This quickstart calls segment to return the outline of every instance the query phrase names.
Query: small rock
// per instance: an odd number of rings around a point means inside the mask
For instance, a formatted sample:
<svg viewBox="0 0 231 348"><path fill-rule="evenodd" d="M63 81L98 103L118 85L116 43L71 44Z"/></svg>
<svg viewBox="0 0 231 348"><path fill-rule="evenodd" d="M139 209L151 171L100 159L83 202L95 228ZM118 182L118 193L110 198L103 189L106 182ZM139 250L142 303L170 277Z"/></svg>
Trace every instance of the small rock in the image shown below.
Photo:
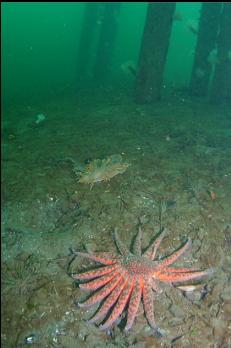
<svg viewBox="0 0 231 348"><path fill-rule="evenodd" d="M223 337L225 332L227 328L227 323L224 321L218 318L214 318L212 319L213 333L215 337Z"/></svg>
<svg viewBox="0 0 231 348"><path fill-rule="evenodd" d="M168 325L171 326L179 326L184 320L183 318L176 317L172 318L172 319L168 321Z"/></svg>
<svg viewBox="0 0 231 348"><path fill-rule="evenodd" d="M190 301L194 303L197 303L204 299L207 294L208 294L209 290L207 286L205 286L200 288L200 287L193 291L184 291L184 296Z"/></svg>
<svg viewBox="0 0 231 348"><path fill-rule="evenodd" d="M29 345L34 344L38 342L38 338L36 334L33 333L25 337L24 342L24 343Z"/></svg>
<svg viewBox="0 0 231 348"><path fill-rule="evenodd" d="M225 288L224 289L221 294L221 296L222 300L226 302L231 303L231 286L229 286Z"/></svg>
<svg viewBox="0 0 231 348"><path fill-rule="evenodd" d="M170 310L170 313L174 316L178 318L184 318L185 316L185 314L182 309L178 306L174 304L172 304L169 310Z"/></svg>

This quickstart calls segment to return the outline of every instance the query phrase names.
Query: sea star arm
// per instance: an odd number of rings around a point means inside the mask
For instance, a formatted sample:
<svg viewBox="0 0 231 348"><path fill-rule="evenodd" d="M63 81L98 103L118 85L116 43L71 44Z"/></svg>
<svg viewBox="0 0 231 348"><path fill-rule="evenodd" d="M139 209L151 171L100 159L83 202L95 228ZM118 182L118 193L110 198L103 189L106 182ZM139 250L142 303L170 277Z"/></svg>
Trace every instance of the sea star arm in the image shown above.
<svg viewBox="0 0 231 348"><path fill-rule="evenodd" d="M207 275L211 272L205 271L204 271L184 272L177 272L175 273L170 271L172 270L168 269L164 270L166 271L160 271L158 275L157 273L157 278L162 281L165 282L170 282L170 283L187 281L200 278L204 276L209 276Z"/></svg>
<svg viewBox="0 0 231 348"><path fill-rule="evenodd" d="M197 272L197 270L193 268L182 268L178 267L174 268L172 267L168 267L170 268L163 269L165 270L161 269L161 272L172 273L182 273L193 272Z"/></svg>
<svg viewBox="0 0 231 348"><path fill-rule="evenodd" d="M102 305L95 315L87 322L92 323L94 323L99 320L103 320L103 319L107 314L110 309L115 303L119 297L124 287L126 282L122 276L119 279L119 281L116 286L107 298Z"/></svg>
<svg viewBox="0 0 231 348"><path fill-rule="evenodd" d="M82 280L87 279L91 279L102 276L116 270L119 267L116 265L110 265L112 266L107 266L96 269L89 271L81 273L75 274L73 276L74 279Z"/></svg>
<svg viewBox="0 0 231 348"><path fill-rule="evenodd" d="M154 294L152 290L151 284L146 280L145 279L143 286L143 302L145 314L148 322L152 329L156 332L158 332L158 327L156 323L155 322L154 314L153 295Z"/></svg>
<svg viewBox="0 0 231 348"><path fill-rule="evenodd" d="M106 321L100 328L103 330L104 330L110 327L120 315L123 311L126 305L131 293L133 286L133 284L132 277L128 277L126 281L126 284L120 295L116 304L112 311L112 312L109 317Z"/></svg>
<svg viewBox="0 0 231 348"><path fill-rule="evenodd" d="M191 245L191 241L189 238L186 243L176 251L175 251L170 255L165 258L159 262L159 266L160 268L164 268L170 265L176 261Z"/></svg>
<svg viewBox="0 0 231 348"><path fill-rule="evenodd" d="M133 254L137 256L141 256L141 247L142 231L141 229L140 226L134 242L133 250Z"/></svg>
<svg viewBox="0 0 231 348"><path fill-rule="evenodd" d="M130 251L129 250L125 245L120 239L117 232L117 229L115 229L114 234L115 242L120 252L123 256L126 256L130 254Z"/></svg>
<svg viewBox="0 0 231 348"><path fill-rule="evenodd" d="M98 262L105 265L110 265L116 262L117 257L115 255L108 253L98 253L93 255L93 254L86 253L80 252L75 252L75 255L85 257L83 258L87 258L96 262Z"/></svg>
<svg viewBox="0 0 231 348"><path fill-rule="evenodd" d="M115 272L112 272L108 274L93 280L79 285L82 291L83 290L91 291L96 290L102 286L106 284L110 281L116 276L119 274Z"/></svg>
<svg viewBox="0 0 231 348"><path fill-rule="evenodd" d="M154 260L156 255L157 250L159 247L161 243L161 242L165 236L165 230L163 229L160 233L158 237L154 240L144 253L143 255Z"/></svg>
<svg viewBox="0 0 231 348"><path fill-rule="evenodd" d="M140 279L139 277L135 282L133 288L131 296L128 307L127 321L125 329L125 331L129 331L131 328L134 322L139 306L141 298L142 290Z"/></svg>
<svg viewBox="0 0 231 348"><path fill-rule="evenodd" d="M89 298L83 302L82 303L78 303L79 307L88 307L93 305L99 302L103 299L109 294L110 294L112 290L116 288L117 285L121 279L121 276L119 275L117 276L116 276L107 284L101 289L97 292L95 293Z"/></svg>

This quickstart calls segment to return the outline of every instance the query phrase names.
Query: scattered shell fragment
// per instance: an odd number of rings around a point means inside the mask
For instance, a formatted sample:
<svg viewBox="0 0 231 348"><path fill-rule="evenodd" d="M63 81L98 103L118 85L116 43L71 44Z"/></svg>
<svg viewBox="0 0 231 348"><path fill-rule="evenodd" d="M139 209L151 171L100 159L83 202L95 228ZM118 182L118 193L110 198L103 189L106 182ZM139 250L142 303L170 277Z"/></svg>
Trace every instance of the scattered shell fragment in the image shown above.
<svg viewBox="0 0 231 348"><path fill-rule="evenodd" d="M177 289L187 292L191 292L195 290L198 290L198 287L195 285L184 285L182 286L178 286Z"/></svg>
<svg viewBox="0 0 231 348"><path fill-rule="evenodd" d="M182 291L184 296L190 301L194 303L198 302L204 299L204 297L208 294L209 290L207 286L208 285L203 286L200 284L196 285L185 285L179 286L176 288Z"/></svg>

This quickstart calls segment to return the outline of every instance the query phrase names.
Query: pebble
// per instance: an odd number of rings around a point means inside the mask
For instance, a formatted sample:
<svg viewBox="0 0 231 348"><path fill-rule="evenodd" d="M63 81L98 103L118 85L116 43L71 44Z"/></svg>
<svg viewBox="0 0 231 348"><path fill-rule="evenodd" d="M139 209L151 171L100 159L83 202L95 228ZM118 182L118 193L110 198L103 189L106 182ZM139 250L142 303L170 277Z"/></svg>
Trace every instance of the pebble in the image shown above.
<svg viewBox="0 0 231 348"><path fill-rule="evenodd" d="M231 303L231 286L229 286L225 288L221 294L221 296L222 300L227 302Z"/></svg>
<svg viewBox="0 0 231 348"><path fill-rule="evenodd" d="M174 304L172 304L170 308L170 310L169 308L171 314L178 318L184 318L185 316L185 314L183 310L178 306Z"/></svg>
<svg viewBox="0 0 231 348"><path fill-rule="evenodd" d="M38 339L37 335L32 333L32 334L29 335L25 337L24 342L26 344L34 344L36 343Z"/></svg>

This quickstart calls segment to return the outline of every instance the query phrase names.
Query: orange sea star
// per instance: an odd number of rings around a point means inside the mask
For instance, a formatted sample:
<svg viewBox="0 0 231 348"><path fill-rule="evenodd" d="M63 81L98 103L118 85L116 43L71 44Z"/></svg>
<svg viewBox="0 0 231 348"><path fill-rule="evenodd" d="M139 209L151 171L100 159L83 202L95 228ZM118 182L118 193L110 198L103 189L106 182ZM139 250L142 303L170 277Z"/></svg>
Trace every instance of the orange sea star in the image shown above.
<svg viewBox="0 0 231 348"><path fill-rule="evenodd" d="M160 334L160 331L154 319L154 310L153 303L156 295L159 291L158 286L159 281L171 283L188 281L206 276L211 273L211 270L200 271L188 268L174 268L169 266L177 260L190 245L189 238L184 245L167 257L155 260L156 252L165 234L161 233L142 254L141 247L141 228L135 239L132 253L119 238L117 232L115 232L115 241L119 251L120 255L105 253L87 254L89 253L76 252L76 254L98 262L104 266L86 272L72 275L74 279L87 281L79 285L82 290L98 290L86 300L78 305L81 307L89 307L102 301L102 304L97 312L88 322L92 323L104 321L100 328L104 330L110 328L127 306L127 319L125 331L131 329L135 319L141 299L143 300L144 310L148 323L155 333Z"/></svg>

